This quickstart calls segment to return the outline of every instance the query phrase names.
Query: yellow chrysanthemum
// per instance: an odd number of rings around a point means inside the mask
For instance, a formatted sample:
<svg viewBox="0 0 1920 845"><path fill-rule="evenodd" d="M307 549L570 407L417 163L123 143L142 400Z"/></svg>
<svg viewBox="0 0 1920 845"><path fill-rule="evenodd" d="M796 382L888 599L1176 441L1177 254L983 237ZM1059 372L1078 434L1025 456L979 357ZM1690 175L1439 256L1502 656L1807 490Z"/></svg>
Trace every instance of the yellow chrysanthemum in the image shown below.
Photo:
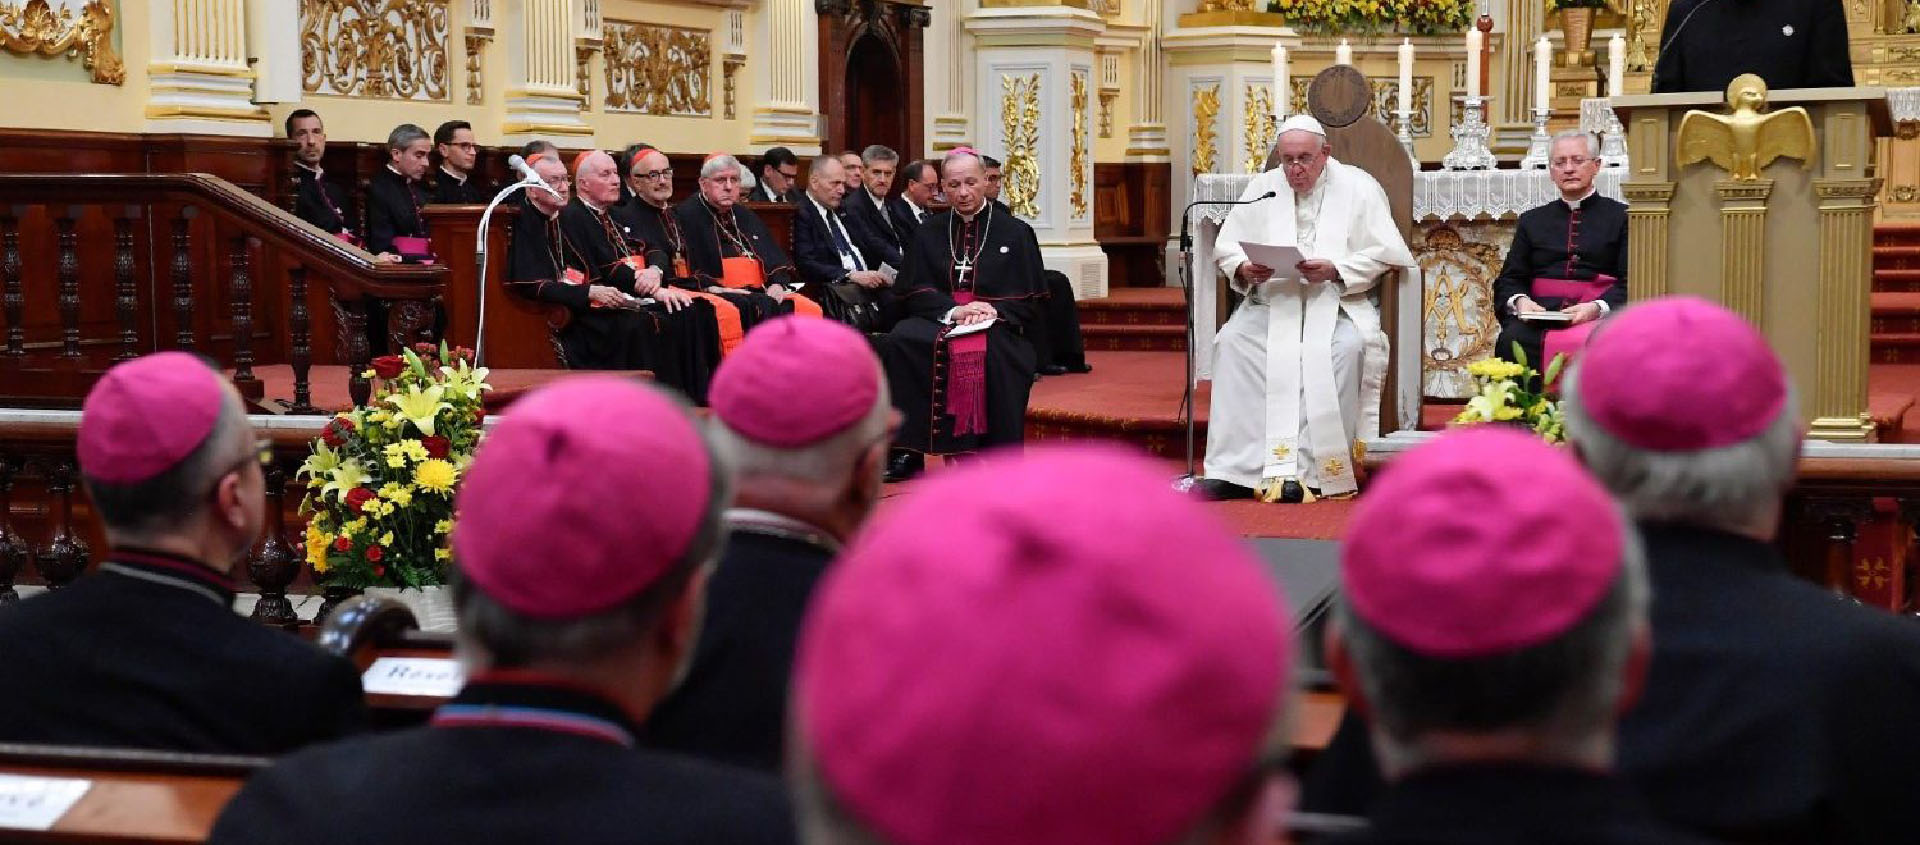
<svg viewBox="0 0 1920 845"><path fill-rule="evenodd" d="M342 526L342 532L349 536L357 535L366 529L367 525L367 521L363 516L349 521Z"/></svg>
<svg viewBox="0 0 1920 845"><path fill-rule="evenodd" d="M434 525L433 530L435 534L450 534L453 524L451 520L440 520Z"/></svg>
<svg viewBox="0 0 1920 845"><path fill-rule="evenodd" d="M434 555L435 559L443 561L451 559L451 553L450 549L444 548L439 548L435 550Z"/></svg>
<svg viewBox="0 0 1920 845"><path fill-rule="evenodd" d="M394 536L391 531L387 531L378 539L378 543L383 546L391 546L394 542Z"/></svg>
<svg viewBox="0 0 1920 845"><path fill-rule="evenodd" d="M415 466L414 482L421 490L439 493L449 493L457 480L458 473L452 463L442 459L429 459Z"/></svg>
<svg viewBox="0 0 1920 845"><path fill-rule="evenodd" d="M315 522L309 522L306 529L306 558L309 565L315 573L324 574L327 570L326 551L334 539L320 530Z"/></svg>

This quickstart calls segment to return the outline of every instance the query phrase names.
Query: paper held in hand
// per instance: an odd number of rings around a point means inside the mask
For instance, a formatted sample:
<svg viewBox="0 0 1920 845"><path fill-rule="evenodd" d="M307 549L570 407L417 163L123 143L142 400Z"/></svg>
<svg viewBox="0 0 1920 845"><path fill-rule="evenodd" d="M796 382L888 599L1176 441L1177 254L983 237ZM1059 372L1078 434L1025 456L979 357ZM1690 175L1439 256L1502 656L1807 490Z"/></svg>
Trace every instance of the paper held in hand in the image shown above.
<svg viewBox="0 0 1920 845"><path fill-rule="evenodd" d="M1525 321L1549 323L1564 323L1569 322L1573 319L1573 315L1564 311L1541 311L1539 312L1523 312L1518 314L1519 318Z"/></svg>
<svg viewBox="0 0 1920 845"><path fill-rule="evenodd" d="M1251 262L1272 269L1275 278L1299 278L1297 265L1307 260L1297 247L1289 245L1274 245L1245 241L1241 241L1240 246Z"/></svg>

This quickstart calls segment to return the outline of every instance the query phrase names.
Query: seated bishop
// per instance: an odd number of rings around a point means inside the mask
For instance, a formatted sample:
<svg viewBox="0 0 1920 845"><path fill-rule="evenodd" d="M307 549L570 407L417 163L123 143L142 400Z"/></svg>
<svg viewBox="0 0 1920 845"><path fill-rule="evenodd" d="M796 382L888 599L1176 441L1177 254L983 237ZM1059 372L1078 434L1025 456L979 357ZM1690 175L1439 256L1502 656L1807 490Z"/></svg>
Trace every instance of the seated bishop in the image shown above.
<svg viewBox="0 0 1920 845"><path fill-rule="evenodd" d="M713 310L718 323L723 356L728 355L743 341L744 333L739 307L732 298L707 292L703 283L693 273L685 236L675 215L672 203L673 172L667 155L650 145L638 144L628 156L627 199L610 211L614 218L627 225L645 246L648 265L662 272L664 285L686 292L693 297L706 300Z"/></svg>
<svg viewBox="0 0 1920 845"><path fill-rule="evenodd" d="M1259 496L1268 501L1301 502L1309 490L1331 497L1357 492L1351 448L1359 433L1376 431L1389 349L1372 296L1376 284L1393 268L1411 268L1414 263L1380 185L1362 169L1333 159L1321 124L1308 115L1295 115L1283 123L1277 144L1280 168L1255 176L1240 199L1254 202L1236 207L1219 233L1218 265L1245 299L1217 336L1202 495L1217 499ZM1269 267L1250 260L1242 242L1296 247L1304 259L1289 267Z"/></svg>
<svg viewBox="0 0 1920 845"><path fill-rule="evenodd" d="M708 293L726 296L739 308L744 328L750 330L754 325L778 314L797 313L820 316L822 310L813 300L796 292L803 284L787 254L755 212L740 203L741 167L735 157L718 153L704 161L699 180L700 193L680 203L674 211L679 229L685 236L690 269Z"/></svg>
<svg viewBox="0 0 1920 845"><path fill-rule="evenodd" d="M705 404L708 384L720 357L719 331L711 305L663 282L663 273L647 264L646 245L637 238L630 225L609 213L621 196L614 158L598 150L580 155L575 166L576 197L560 212L559 222L565 266L580 272L589 284L610 289L619 295L606 297L595 307L630 309L642 317L653 343L626 345L625 360L605 363L650 369L660 383L678 389L696 404Z"/></svg>
<svg viewBox="0 0 1920 845"><path fill-rule="evenodd" d="M1551 146L1550 175L1561 197L1523 213L1517 223L1515 236L1494 287L1495 308L1502 327L1494 351L1503 359L1516 360L1514 347L1517 342L1529 365L1545 374L1553 357L1578 350L1598 319L1627 302L1627 205L1597 193L1593 183L1601 165L1597 139L1590 133L1569 130L1556 136Z"/></svg>
<svg viewBox="0 0 1920 845"><path fill-rule="evenodd" d="M904 416L888 471L888 480L903 480L921 471L926 453L954 454L1023 441L1027 403L1036 370L1036 351L1025 335L1039 318L1037 300L1044 291L1042 258L1035 233L1025 222L995 208L986 198L984 166L975 152L961 147L945 157L941 169L951 210L930 216L908 242L906 266L896 282L906 315L879 346L895 403Z"/></svg>

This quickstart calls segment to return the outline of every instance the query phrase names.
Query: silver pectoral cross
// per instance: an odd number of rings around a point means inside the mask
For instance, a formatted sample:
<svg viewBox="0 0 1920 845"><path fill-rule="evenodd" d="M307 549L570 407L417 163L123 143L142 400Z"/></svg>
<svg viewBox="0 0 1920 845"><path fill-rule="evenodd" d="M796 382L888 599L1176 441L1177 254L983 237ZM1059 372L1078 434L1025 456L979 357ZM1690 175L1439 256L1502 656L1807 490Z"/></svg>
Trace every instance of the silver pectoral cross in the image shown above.
<svg viewBox="0 0 1920 845"><path fill-rule="evenodd" d="M957 288L966 286L968 274L975 268L971 261L963 261L955 264L954 268L956 275L955 285Z"/></svg>

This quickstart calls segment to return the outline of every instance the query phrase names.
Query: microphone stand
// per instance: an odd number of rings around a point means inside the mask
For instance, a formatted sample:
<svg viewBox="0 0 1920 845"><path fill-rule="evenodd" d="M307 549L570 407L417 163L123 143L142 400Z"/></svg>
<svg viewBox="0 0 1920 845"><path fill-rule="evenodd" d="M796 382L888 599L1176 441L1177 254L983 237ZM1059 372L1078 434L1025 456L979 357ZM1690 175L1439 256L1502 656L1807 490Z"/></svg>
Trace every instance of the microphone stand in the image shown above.
<svg viewBox="0 0 1920 845"><path fill-rule="evenodd" d="M1188 204L1182 212L1182 225L1179 238L1180 268L1186 316L1185 355L1185 376L1181 406L1185 429L1185 473L1175 481L1175 489L1185 492L1198 482L1195 460L1195 439L1196 317L1193 289L1194 281L1189 270L1193 242L1191 230L1191 210L1200 205L1225 206L1251 205L1277 196L1277 191L1269 191L1262 195L1251 199L1231 200L1196 200Z"/></svg>
<svg viewBox="0 0 1920 845"><path fill-rule="evenodd" d="M501 190L485 208L478 228L475 250L478 268L478 311L474 349L475 367L484 366L484 332L486 309L488 258L488 234L494 209L506 198L517 190L537 188L547 191L557 199L561 196L542 181L527 179L508 185Z"/></svg>

